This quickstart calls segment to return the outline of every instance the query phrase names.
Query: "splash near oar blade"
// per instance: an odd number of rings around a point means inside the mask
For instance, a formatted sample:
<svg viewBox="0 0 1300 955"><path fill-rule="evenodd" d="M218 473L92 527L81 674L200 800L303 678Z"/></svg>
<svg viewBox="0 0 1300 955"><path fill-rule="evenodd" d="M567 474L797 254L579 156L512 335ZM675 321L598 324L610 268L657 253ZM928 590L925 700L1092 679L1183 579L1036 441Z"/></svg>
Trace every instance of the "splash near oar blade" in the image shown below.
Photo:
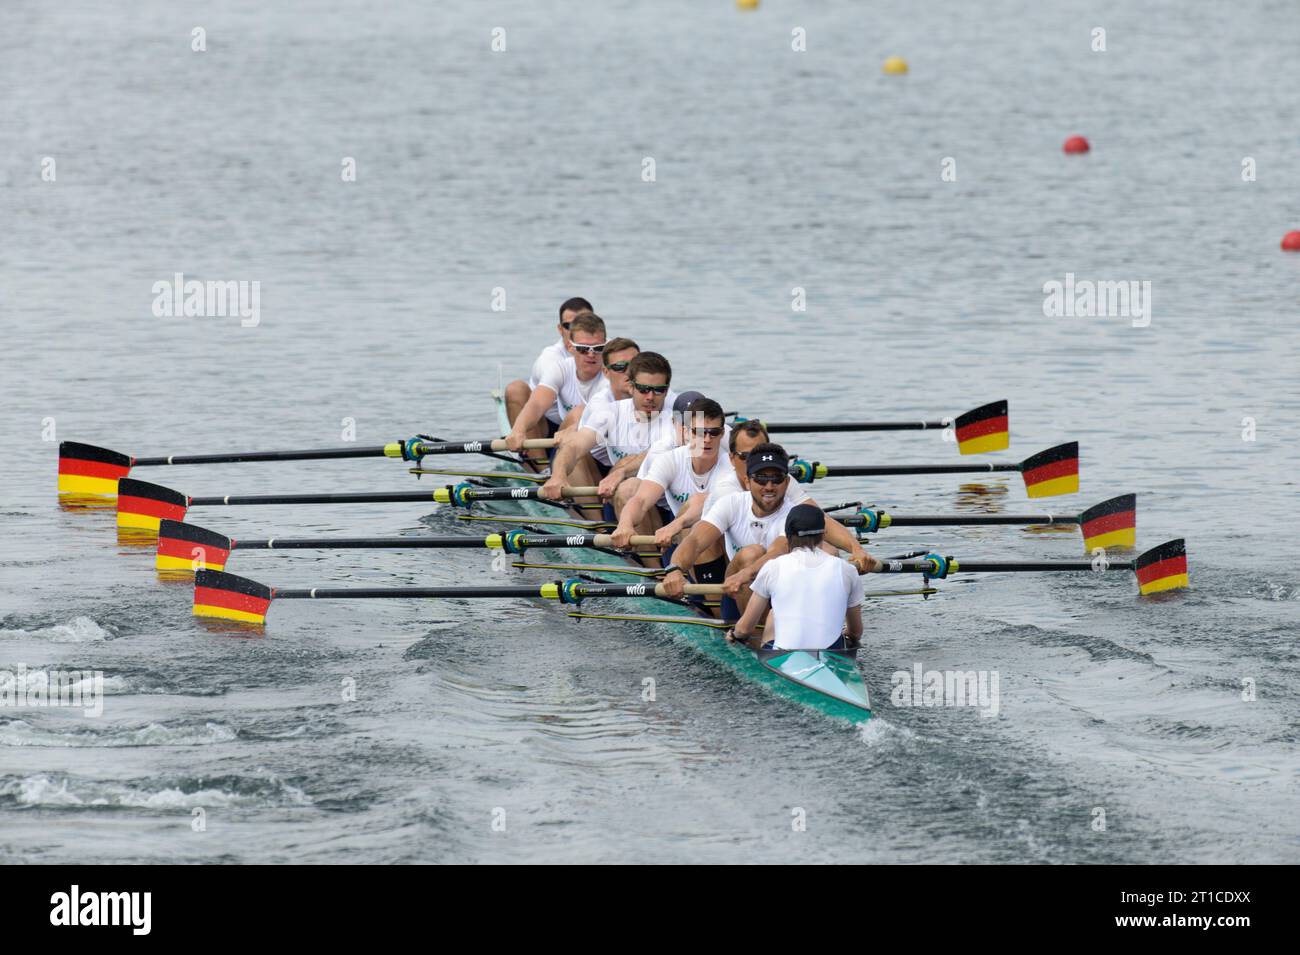
<svg viewBox="0 0 1300 955"><path fill-rule="evenodd" d="M1032 498L1078 493L1079 487L1079 442L1069 442L1038 453L1025 460L1020 467L1028 496Z"/></svg>
<svg viewBox="0 0 1300 955"><path fill-rule="evenodd" d="M189 505L189 498L184 494L162 486L124 477L118 483L117 522L119 529L143 536L156 536L161 520L183 521Z"/></svg>
<svg viewBox="0 0 1300 955"><path fill-rule="evenodd" d="M1134 568L1138 581L1140 595L1147 595L1171 590L1188 588L1189 582L1184 538L1169 541L1138 556L1134 562Z"/></svg>
<svg viewBox="0 0 1300 955"><path fill-rule="evenodd" d="M163 518L159 523L159 533L155 564L157 570L174 574L195 572L203 569L223 571L234 542L228 537L195 525Z"/></svg>
<svg viewBox="0 0 1300 955"><path fill-rule="evenodd" d="M225 619L242 623L259 625L265 623L267 611L275 593L273 589L250 579L216 570L199 570L195 576L195 585L193 611L193 616Z"/></svg>
<svg viewBox="0 0 1300 955"><path fill-rule="evenodd" d="M964 455L977 454L1007 449L1009 445L1009 424L1008 401L1002 400L969 411L959 416L954 423L959 452Z"/></svg>
<svg viewBox="0 0 1300 955"><path fill-rule="evenodd" d="M1098 548L1109 550L1134 548L1136 544L1136 494L1126 494L1108 500L1089 508L1080 514L1079 521L1085 547L1090 552Z"/></svg>
<svg viewBox="0 0 1300 955"><path fill-rule="evenodd" d="M65 440L59 445L58 493L61 500L71 503L80 501L108 503L117 497L119 480L127 475L133 463L131 456L105 448Z"/></svg>

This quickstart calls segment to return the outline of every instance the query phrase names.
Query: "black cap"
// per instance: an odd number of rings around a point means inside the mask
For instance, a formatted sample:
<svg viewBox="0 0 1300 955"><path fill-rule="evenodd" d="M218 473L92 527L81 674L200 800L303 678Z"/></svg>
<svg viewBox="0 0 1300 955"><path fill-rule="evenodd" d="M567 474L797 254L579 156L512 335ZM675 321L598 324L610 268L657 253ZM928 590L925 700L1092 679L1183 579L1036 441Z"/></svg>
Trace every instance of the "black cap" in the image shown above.
<svg viewBox="0 0 1300 955"><path fill-rule="evenodd" d="M683 414L689 410L692 403L706 397L706 396L700 392L691 390L682 392L676 396L672 410L674 413Z"/></svg>
<svg viewBox="0 0 1300 955"><path fill-rule="evenodd" d="M761 470L770 469L777 469L784 473L789 471L789 457L781 447L774 445L760 445L752 449L747 459L746 466L746 475L752 475Z"/></svg>
<svg viewBox="0 0 1300 955"><path fill-rule="evenodd" d="M785 524L785 532L786 536L805 537L824 534L826 525L824 512L819 508L809 504L799 504L792 508L788 514Z"/></svg>

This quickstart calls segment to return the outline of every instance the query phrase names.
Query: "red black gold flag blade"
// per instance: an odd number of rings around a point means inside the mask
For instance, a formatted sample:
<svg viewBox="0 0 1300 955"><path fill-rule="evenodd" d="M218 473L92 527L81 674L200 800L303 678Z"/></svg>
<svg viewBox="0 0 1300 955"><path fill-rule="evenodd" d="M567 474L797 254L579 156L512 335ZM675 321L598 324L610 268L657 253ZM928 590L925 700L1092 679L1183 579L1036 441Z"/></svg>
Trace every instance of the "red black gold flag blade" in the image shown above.
<svg viewBox="0 0 1300 955"><path fill-rule="evenodd" d="M194 525L169 519L162 519L160 523L155 565L159 571L176 574L180 572L191 573L202 569L223 570L234 543L230 538Z"/></svg>
<svg viewBox="0 0 1300 955"><path fill-rule="evenodd" d="M1001 400L967 412L957 417L954 424L960 454L975 454L1007 449L1009 445L1009 428L1008 401Z"/></svg>
<svg viewBox="0 0 1300 955"><path fill-rule="evenodd" d="M110 503L118 494L118 481L127 475L134 462L132 457L109 449L70 441L62 441L59 446L58 493L61 500L73 503L80 501Z"/></svg>
<svg viewBox="0 0 1300 955"><path fill-rule="evenodd" d="M1032 498L1078 493L1079 487L1079 471L1078 442L1069 442L1038 453L1025 460L1020 467L1028 496Z"/></svg>
<svg viewBox="0 0 1300 955"><path fill-rule="evenodd" d="M1100 503L1082 512L1079 519L1085 547L1090 552L1097 548L1109 550L1130 549L1136 547L1136 494L1126 494Z"/></svg>
<svg viewBox="0 0 1300 955"><path fill-rule="evenodd" d="M204 569L196 572L193 611L194 616L224 619L247 624L264 624L269 605L274 596L274 589L249 579L221 571Z"/></svg>
<svg viewBox="0 0 1300 955"><path fill-rule="evenodd" d="M1184 539L1174 539L1143 553L1134 560L1134 568L1138 581L1140 594L1146 595L1170 590L1188 588L1189 582Z"/></svg>
<svg viewBox="0 0 1300 955"><path fill-rule="evenodd" d="M161 519L183 521L189 505L189 498L184 494L162 486L124 477L118 483L117 524L118 528L139 533L143 536L156 535Z"/></svg>

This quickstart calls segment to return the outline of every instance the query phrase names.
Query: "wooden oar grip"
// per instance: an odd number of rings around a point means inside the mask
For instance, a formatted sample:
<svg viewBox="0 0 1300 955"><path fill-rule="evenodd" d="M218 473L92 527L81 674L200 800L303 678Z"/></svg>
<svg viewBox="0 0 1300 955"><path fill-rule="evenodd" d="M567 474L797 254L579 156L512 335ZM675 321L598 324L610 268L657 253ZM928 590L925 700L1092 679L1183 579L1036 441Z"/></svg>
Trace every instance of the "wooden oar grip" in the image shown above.
<svg viewBox="0 0 1300 955"><path fill-rule="evenodd" d="M558 443L557 439L553 438L545 438L543 439L525 439L522 445L523 449L529 450L538 449L548 449L556 447ZM491 443L491 450L499 452L508 450L505 439L494 439Z"/></svg>

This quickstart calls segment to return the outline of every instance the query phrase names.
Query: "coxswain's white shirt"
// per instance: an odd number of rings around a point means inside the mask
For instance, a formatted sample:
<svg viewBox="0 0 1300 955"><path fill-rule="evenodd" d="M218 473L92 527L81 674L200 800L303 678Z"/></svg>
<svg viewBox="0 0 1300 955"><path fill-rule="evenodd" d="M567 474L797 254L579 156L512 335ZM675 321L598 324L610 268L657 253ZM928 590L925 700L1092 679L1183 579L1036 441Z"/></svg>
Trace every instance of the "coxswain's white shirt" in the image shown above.
<svg viewBox="0 0 1300 955"><path fill-rule="evenodd" d="M655 483L664 488L668 506L675 518L692 495L699 494L726 494L741 490L738 480L725 451L719 449L718 458L713 468L703 474L695 472L691 446L685 445L673 449L653 451L647 455L638 473L638 477Z"/></svg>
<svg viewBox="0 0 1300 955"><path fill-rule="evenodd" d="M557 394L556 402L546 411L546 417L559 424L575 406L587 404L591 395L603 384L608 390L608 384L603 375L599 372L592 378L585 382L578 379L576 360L571 356L567 356L561 363L549 363L540 369L542 373L534 387L544 386L549 388Z"/></svg>
<svg viewBox="0 0 1300 955"><path fill-rule="evenodd" d="M863 583L855 568L847 562L820 549L799 548L765 563L751 585L752 592L769 600L775 628L774 647L781 649L821 650L838 641L848 608L860 606L864 598Z"/></svg>
<svg viewBox="0 0 1300 955"><path fill-rule="evenodd" d="M573 360L562 338L555 343L543 349L534 362L531 371L529 381L530 390L535 389L544 376L549 373L553 374L556 368L566 360ZM545 416L558 425L563 419L556 417L556 408L551 408L546 411Z"/></svg>
<svg viewBox="0 0 1300 955"><path fill-rule="evenodd" d="M729 561L738 550L751 544L760 544L765 550L784 534L786 516L791 508L807 499L808 495L792 478L786 490L784 501L771 515L760 517L754 514L752 496L749 490L742 490L723 495L711 495L701 520L723 531Z"/></svg>
<svg viewBox="0 0 1300 955"><path fill-rule="evenodd" d="M663 411L648 422L639 419L634 407L634 400L630 398L588 406L578 427L591 430L597 434L597 443L591 454L601 463L612 467L625 457L643 453L660 444L666 448L676 447L678 442L670 411Z"/></svg>

